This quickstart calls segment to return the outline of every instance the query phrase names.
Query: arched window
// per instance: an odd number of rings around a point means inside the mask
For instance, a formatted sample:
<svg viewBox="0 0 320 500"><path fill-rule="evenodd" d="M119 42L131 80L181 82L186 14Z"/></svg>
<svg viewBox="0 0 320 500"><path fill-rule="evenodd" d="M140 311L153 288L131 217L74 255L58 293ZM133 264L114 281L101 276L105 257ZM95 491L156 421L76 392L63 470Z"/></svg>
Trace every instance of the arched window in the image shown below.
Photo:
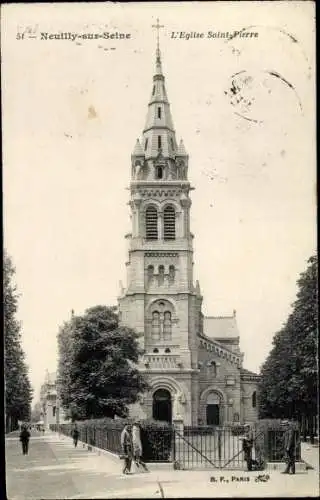
<svg viewBox="0 0 320 500"><path fill-rule="evenodd" d="M148 206L146 210L146 239L149 240L157 240L158 238L158 214L157 209L153 206Z"/></svg>
<svg viewBox="0 0 320 500"><path fill-rule="evenodd" d="M165 351L165 353L171 353L171 352L170 348L166 348Z"/></svg>
<svg viewBox="0 0 320 500"><path fill-rule="evenodd" d="M165 207L164 212L163 223L164 221L164 240L174 240L176 235L175 234L176 231L175 226L175 210L173 206L169 205Z"/></svg>
<svg viewBox="0 0 320 500"><path fill-rule="evenodd" d="M147 274L149 283L152 279L154 274L154 267L153 265L149 265L147 269Z"/></svg>
<svg viewBox="0 0 320 500"><path fill-rule="evenodd" d="M252 395L252 407L255 408L257 404L257 398L256 391L254 391Z"/></svg>
<svg viewBox="0 0 320 500"><path fill-rule="evenodd" d="M159 349L158 348L154 348L156 349L153 349L153 353L159 353Z"/></svg>
<svg viewBox="0 0 320 500"><path fill-rule="evenodd" d="M169 282L172 283L174 282L175 276L175 267L174 265L170 265L169 268Z"/></svg>
<svg viewBox="0 0 320 500"><path fill-rule="evenodd" d="M165 266L161 265L159 267L159 285L162 285L164 282L164 267Z"/></svg>
<svg viewBox="0 0 320 500"><path fill-rule="evenodd" d="M171 338L172 324L171 317L171 313L168 311L167 310L164 314L163 330L163 334L164 340L170 340Z"/></svg>
<svg viewBox="0 0 320 500"><path fill-rule="evenodd" d="M156 169L156 175L157 179L162 179L163 177L163 168L162 166L158 166Z"/></svg>
<svg viewBox="0 0 320 500"><path fill-rule="evenodd" d="M154 311L152 314L152 338L158 340L160 337L160 315L158 311Z"/></svg>

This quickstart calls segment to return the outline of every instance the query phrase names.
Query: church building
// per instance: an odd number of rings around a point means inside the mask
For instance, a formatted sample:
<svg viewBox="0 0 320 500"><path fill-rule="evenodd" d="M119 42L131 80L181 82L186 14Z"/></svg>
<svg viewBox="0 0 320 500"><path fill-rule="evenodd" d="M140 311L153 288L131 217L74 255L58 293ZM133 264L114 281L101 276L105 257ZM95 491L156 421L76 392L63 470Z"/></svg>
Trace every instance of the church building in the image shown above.
<svg viewBox="0 0 320 500"><path fill-rule="evenodd" d="M177 142L166 90L158 39L156 54L156 65L148 108L146 121L141 140L137 140L131 158L130 206L131 210L132 232L126 236L129 246L126 287L122 287L118 299L120 324L136 329L140 336L141 347L144 353L140 360L139 369L147 375L151 390L142 397L140 402L131 406L131 416L139 418L151 418L172 422L181 421L186 425L219 425L254 422L258 417L257 385L260 376L243 368L243 355L239 347L239 335L235 311L229 316L204 316L202 312L202 297L199 282L194 282L193 271L193 235L190 230L191 188L188 178L189 158L182 140Z"/></svg>

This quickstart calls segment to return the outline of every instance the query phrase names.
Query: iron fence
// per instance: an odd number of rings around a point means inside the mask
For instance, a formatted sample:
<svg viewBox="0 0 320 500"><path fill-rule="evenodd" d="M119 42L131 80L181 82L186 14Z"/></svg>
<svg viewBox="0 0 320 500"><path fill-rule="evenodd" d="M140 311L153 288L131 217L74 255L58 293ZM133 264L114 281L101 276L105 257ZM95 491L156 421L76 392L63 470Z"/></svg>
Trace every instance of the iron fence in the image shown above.
<svg viewBox="0 0 320 500"><path fill-rule="evenodd" d="M284 442L284 430L269 430L267 436L267 460L270 462L279 462L283 461L285 457ZM295 461L301 461L301 445L298 430L294 433L294 437Z"/></svg>
<svg viewBox="0 0 320 500"><path fill-rule="evenodd" d="M243 450L243 443L239 436L234 433L232 427L186 427L183 433L175 432L174 443L174 460L177 468L188 469L199 468L222 469L220 468L239 469L244 469L245 465Z"/></svg>

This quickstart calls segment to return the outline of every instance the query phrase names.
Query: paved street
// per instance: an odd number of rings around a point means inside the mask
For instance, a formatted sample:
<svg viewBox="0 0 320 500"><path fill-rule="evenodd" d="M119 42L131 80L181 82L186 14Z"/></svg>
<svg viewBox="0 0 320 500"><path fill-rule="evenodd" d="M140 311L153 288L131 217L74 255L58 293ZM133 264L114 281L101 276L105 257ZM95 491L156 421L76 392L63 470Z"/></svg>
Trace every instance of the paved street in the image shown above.
<svg viewBox="0 0 320 500"><path fill-rule="evenodd" d="M72 498L76 499L93 498L151 498L196 497L202 496L211 498L233 496L257 497L270 496L317 496L319 492L318 483L318 471L313 470L293 476L283 475L276 471L269 472L270 479L265 482L255 482L259 472L223 471L173 471L170 466L152 466L149 474L136 472L128 476L121 476L121 463L118 458L111 455L99 455L81 446L75 450L70 439L52 434L40 435L36 433L31 438L29 456L22 456L20 443L17 436L13 435L6 439L6 457L7 497L11 500ZM318 449L308 447L309 455L315 462Z"/></svg>

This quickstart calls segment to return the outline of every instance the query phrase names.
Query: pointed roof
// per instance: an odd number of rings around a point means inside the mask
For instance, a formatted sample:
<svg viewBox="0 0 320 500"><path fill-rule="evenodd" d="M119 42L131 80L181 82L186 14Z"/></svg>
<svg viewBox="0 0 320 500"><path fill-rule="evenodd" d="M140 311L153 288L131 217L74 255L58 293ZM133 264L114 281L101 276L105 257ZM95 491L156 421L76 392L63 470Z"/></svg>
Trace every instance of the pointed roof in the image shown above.
<svg viewBox="0 0 320 500"><path fill-rule="evenodd" d="M144 153L140 143L139 139L137 139L132 155L133 156L144 156Z"/></svg>
<svg viewBox="0 0 320 500"><path fill-rule="evenodd" d="M205 317L203 319L203 330L205 335L211 338L220 339L235 338L239 337L239 333L237 325L235 315L231 316Z"/></svg>
<svg viewBox="0 0 320 500"><path fill-rule="evenodd" d="M174 158L177 151L177 145L171 112L165 85L165 78L162 70L161 53L158 40L157 44L156 55L155 73L153 77L153 85L151 95L149 100L148 109L145 125L143 132L143 141L142 146L144 150L144 154L146 158L157 158L160 150L164 159Z"/></svg>
<svg viewBox="0 0 320 500"><path fill-rule="evenodd" d="M179 146L177 150L177 156L188 156L188 154L187 153L182 139L181 138Z"/></svg>

